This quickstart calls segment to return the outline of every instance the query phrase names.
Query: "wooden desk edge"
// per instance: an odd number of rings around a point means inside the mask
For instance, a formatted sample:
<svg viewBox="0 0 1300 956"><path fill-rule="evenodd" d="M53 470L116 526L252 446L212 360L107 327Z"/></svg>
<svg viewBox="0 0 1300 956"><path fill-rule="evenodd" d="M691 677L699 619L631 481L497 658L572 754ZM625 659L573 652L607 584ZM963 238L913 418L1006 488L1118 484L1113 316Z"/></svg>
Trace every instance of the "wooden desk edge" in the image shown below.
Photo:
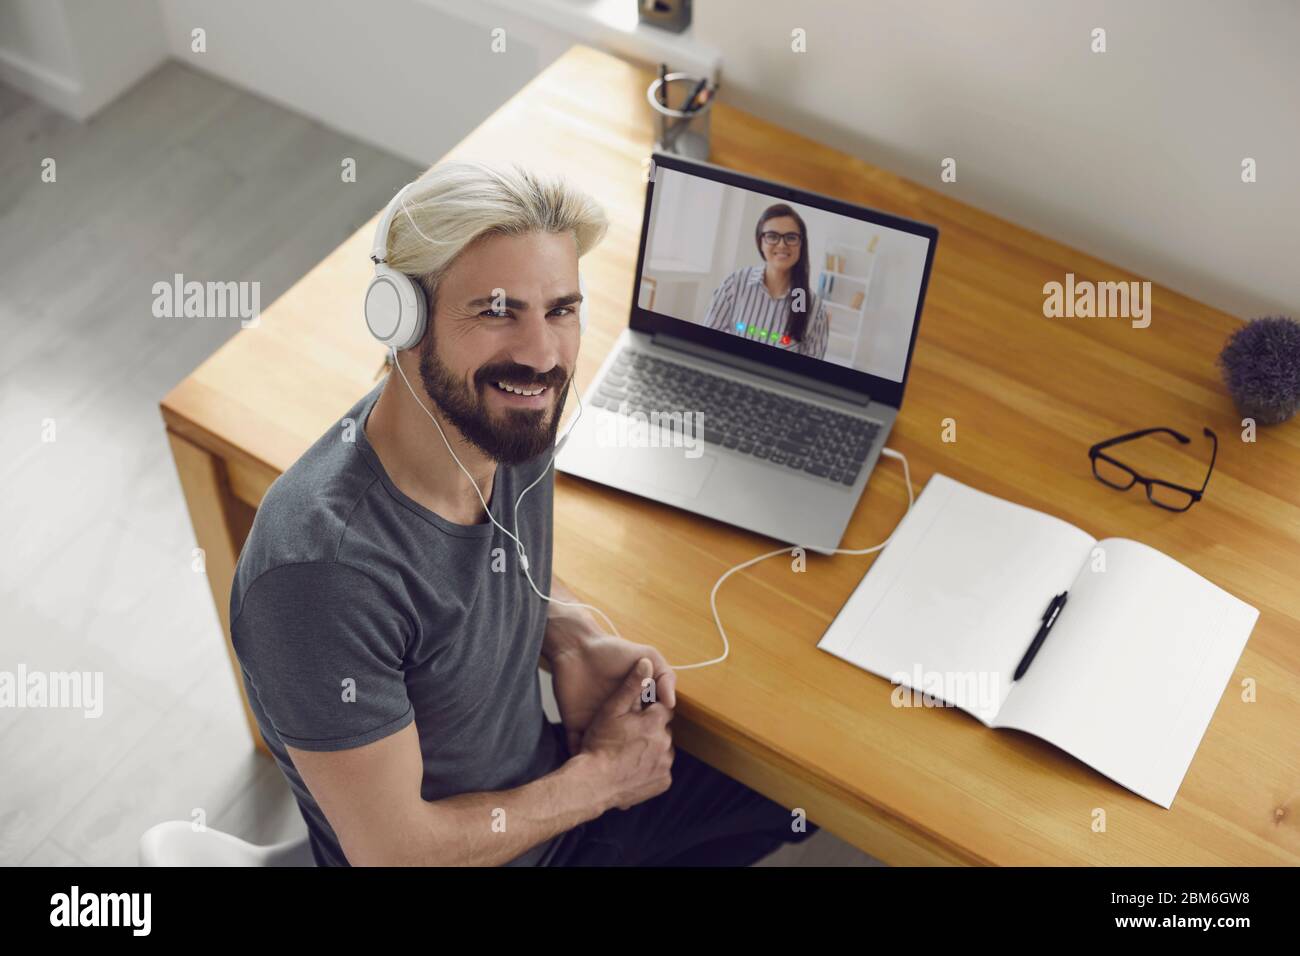
<svg viewBox="0 0 1300 956"><path fill-rule="evenodd" d="M230 595L238 556L252 523L256 508L235 494L232 486L230 461L168 424L166 434L212 595L224 636L227 651L255 750L271 757L249 704L243 682L242 673L231 639L229 612Z"/></svg>

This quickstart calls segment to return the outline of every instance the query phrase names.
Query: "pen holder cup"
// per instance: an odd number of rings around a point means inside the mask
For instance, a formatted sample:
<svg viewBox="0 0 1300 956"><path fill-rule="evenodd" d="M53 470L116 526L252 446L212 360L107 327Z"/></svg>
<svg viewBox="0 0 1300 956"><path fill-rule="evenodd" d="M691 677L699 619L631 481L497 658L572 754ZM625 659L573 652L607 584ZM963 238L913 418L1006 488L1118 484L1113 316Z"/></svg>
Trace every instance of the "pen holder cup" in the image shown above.
<svg viewBox="0 0 1300 956"><path fill-rule="evenodd" d="M657 78L648 86L647 97L655 115L655 150L702 161L708 161L710 149L710 119L713 96L696 110L688 112L659 102L658 95L661 84L664 88L665 103L683 105L702 78L685 73L668 73L662 81Z"/></svg>

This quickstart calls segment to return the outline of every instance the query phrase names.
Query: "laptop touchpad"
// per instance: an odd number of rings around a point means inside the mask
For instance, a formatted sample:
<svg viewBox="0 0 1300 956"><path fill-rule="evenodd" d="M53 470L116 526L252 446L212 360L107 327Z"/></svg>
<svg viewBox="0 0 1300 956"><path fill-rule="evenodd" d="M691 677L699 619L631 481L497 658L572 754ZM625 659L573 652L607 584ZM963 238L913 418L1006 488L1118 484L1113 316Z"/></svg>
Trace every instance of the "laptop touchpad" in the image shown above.
<svg viewBox="0 0 1300 956"><path fill-rule="evenodd" d="M716 464L716 455L705 453L689 458L683 448L664 447L652 448L622 448L617 450L615 476L620 483L632 490L651 488L687 498L696 498Z"/></svg>

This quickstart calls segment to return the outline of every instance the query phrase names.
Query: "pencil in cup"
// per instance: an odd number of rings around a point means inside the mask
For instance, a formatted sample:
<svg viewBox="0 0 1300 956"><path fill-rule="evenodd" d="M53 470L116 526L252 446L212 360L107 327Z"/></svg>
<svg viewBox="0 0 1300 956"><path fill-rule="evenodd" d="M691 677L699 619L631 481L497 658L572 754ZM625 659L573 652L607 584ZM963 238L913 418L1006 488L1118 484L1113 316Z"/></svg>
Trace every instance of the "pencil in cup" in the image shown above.
<svg viewBox="0 0 1300 956"><path fill-rule="evenodd" d="M701 160L708 160L710 151L710 121L711 109L717 87L708 85L707 79L685 73L667 73L663 80L655 79L647 89L647 99L655 113L655 150ZM693 102L696 108L689 109ZM661 92L664 102L660 102Z"/></svg>

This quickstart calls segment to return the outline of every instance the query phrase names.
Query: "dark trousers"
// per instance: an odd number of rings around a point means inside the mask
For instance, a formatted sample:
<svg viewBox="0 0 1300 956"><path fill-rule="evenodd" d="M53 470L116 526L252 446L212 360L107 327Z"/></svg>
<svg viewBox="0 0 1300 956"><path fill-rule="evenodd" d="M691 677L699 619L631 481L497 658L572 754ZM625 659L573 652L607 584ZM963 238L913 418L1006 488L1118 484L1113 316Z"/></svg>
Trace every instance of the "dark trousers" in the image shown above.
<svg viewBox="0 0 1300 956"><path fill-rule="evenodd" d="M675 755L670 788L663 793L626 810L613 809L561 835L548 866L748 866L787 843L799 843L813 835L819 827L804 818L802 833L794 830L796 819L792 812L678 748Z"/></svg>

